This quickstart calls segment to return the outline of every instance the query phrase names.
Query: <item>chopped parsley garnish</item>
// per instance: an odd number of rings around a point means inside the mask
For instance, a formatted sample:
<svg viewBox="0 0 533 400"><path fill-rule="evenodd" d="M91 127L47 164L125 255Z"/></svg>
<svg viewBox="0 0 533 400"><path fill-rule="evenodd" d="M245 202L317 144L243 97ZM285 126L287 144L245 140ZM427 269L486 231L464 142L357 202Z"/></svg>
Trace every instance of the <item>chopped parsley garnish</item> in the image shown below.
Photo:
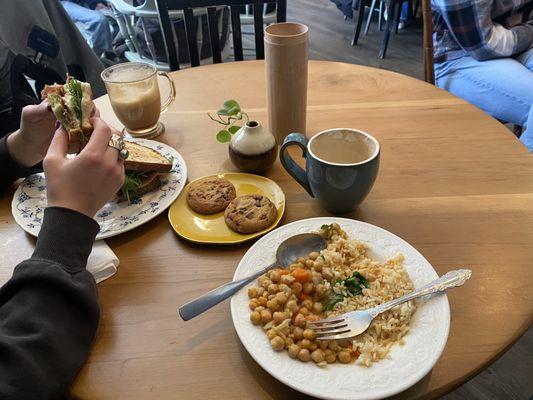
<svg viewBox="0 0 533 400"><path fill-rule="evenodd" d="M357 271L351 277L346 279L337 281L337 283L342 283L348 292L353 296L361 294L363 287L369 288L369 283L367 279ZM346 297L342 294L332 292L329 297L324 304L324 309L328 311L332 310L335 305L339 302L343 301Z"/></svg>
<svg viewBox="0 0 533 400"><path fill-rule="evenodd" d="M332 293L325 303L324 304L324 310L329 311L333 309L335 305L336 304L343 301L345 297L344 295L336 293Z"/></svg>
<svg viewBox="0 0 533 400"><path fill-rule="evenodd" d="M324 233L326 238L330 238L332 233L333 228L333 224L323 224L321 227L321 229Z"/></svg>

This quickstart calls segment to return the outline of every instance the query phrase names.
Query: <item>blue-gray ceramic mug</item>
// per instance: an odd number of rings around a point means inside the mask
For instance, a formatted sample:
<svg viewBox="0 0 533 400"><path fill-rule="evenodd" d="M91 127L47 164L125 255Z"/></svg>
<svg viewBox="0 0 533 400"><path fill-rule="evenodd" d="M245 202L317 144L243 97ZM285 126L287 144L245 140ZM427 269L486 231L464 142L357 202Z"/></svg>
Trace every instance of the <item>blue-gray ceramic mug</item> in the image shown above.
<svg viewBox="0 0 533 400"><path fill-rule="evenodd" d="M359 130L343 128L336 128L320 132L310 139L299 133L291 133L285 139L280 150L280 160L283 166L292 177L313 197L317 198L324 209L335 214L344 214L354 210L365 198L370 191L378 174L380 153L380 144L373 136ZM287 150L292 145L299 146L306 161L305 171L293 160Z"/></svg>

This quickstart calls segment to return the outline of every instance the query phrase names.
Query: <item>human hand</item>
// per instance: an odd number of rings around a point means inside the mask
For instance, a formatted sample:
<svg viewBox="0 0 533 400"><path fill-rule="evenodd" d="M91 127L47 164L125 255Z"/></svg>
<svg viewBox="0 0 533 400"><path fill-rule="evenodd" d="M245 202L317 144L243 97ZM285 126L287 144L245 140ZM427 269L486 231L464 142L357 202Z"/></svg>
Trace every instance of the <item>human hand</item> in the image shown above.
<svg viewBox="0 0 533 400"><path fill-rule="evenodd" d="M58 129L55 133L43 163L46 179L48 205L72 209L93 218L95 214L120 188L124 181L124 167L123 160L119 157L117 149L107 145L113 134L121 135L120 133L107 125L101 118L91 118L94 129L89 141L82 151L73 159L67 159L68 145L68 134L62 129Z"/></svg>
<svg viewBox="0 0 533 400"><path fill-rule="evenodd" d="M7 139L6 143L8 151L13 159L19 164L25 167L31 167L42 161L47 151L54 134L56 118L49 108L46 100L37 105L31 105L27 106L22 109L20 129L10 135Z"/></svg>

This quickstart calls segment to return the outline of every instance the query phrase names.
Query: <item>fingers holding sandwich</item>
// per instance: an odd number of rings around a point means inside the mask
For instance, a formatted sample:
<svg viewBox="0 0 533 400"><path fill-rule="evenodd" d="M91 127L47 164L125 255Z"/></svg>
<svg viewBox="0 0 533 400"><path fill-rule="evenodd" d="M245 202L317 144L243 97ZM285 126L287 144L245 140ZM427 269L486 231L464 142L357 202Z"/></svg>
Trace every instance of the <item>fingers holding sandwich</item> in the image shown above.
<svg viewBox="0 0 533 400"><path fill-rule="evenodd" d="M95 118L91 121L94 125L94 131L84 149L75 157L70 159L66 157L68 149L68 136L61 128L56 133L44 162L44 168L46 177L48 205L68 208L83 213L91 218L117 192L124 182L124 167L122 163L117 162L118 152L114 149L109 149L107 145L112 133L111 129L102 119Z"/></svg>

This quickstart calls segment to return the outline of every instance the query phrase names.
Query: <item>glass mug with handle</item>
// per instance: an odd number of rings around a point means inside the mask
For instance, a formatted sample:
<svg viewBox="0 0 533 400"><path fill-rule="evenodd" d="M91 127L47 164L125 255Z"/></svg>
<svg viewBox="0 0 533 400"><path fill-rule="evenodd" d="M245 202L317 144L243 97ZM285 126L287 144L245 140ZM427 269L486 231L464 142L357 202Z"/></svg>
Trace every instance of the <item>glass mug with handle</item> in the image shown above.
<svg viewBox="0 0 533 400"><path fill-rule="evenodd" d="M175 98L175 87L172 78L165 72L158 72L154 65L138 62L129 62L111 66L100 74L106 86L110 102L114 112L129 134L133 137L153 138L164 132L164 126L159 120L160 114L166 111ZM161 105L161 97L158 82L158 75L164 76L168 81L170 88L169 98Z"/></svg>

